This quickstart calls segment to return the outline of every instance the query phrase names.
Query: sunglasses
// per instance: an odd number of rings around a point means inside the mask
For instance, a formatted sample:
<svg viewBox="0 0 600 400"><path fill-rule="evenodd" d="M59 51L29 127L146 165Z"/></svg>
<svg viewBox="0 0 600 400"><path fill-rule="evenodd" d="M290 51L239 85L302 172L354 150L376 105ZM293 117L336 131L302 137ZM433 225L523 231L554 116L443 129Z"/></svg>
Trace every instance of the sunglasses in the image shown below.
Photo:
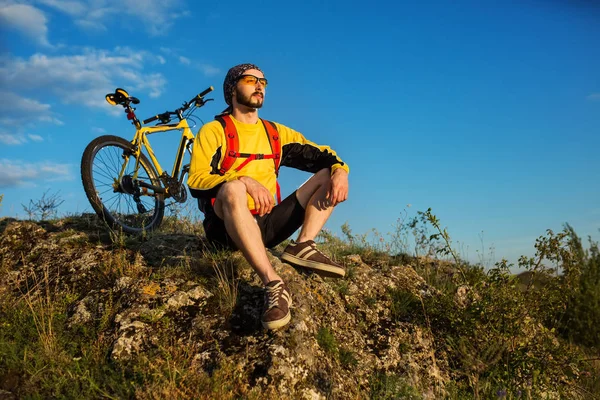
<svg viewBox="0 0 600 400"><path fill-rule="evenodd" d="M265 87L267 86L268 82L266 78L260 78L253 75L245 74L246 75L241 75L237 82L240 82L246 85L256 85L257 82L259 82Z"/></svg>

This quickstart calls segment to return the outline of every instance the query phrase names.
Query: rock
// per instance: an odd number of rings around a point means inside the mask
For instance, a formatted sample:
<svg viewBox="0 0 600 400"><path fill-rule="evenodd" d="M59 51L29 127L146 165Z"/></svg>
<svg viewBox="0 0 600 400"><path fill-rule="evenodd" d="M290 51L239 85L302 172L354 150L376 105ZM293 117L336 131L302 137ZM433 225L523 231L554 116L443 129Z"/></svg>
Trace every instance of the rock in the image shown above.
<svg viewBox="0 0 600 400"><path fill-rule="evenodd" d="M126 276L119 278L115 283L114 287L115 291L121 291L125 289L130 287L132 284L132 278L127 276Z"/></svg>
<svg viewBox="0 0 600 400"><path fill-rule="evenodd" d="M167 305L172 309L176 309L185 306L193 304L193 302L189 297L187 293L182 291L178 291L172 296L167 300Z"/></svg>
<svg viewBox="0 0 600 400"><path fill-rule="evenodd" d="M92 320L92 313L89 311L88 306L92 300L89 296L80 301L75 308L74 314L72 316L69 320L68 326L72 328L76 325L84 325Z"/></svg>
<svg viewBox="0 0 600 400"><path fill-rule="evenodd" d="M144 340L144 335L147 324L137 321L133 321L120 329L120 336L115 342L111 353L111 357L116 360L124 360L130 358L133 354L137 354L142 348Z"/></svg>
<svg viewBox="0 0 600 400"><path fill-rule="evenodd" d="M455 300L458 305L462 308L465 308L468 304L468 295L470 290L469 286L465 285L461 285L463 286L458 287L455 296Z"/></svg>
<svg viewBox="0 0 600 400"><path fill-rule="evenodd" d="M327 398L317 392L313 389L311 388L307 388L309 389L304 389L301 393L301 399L304 400L324 400Z"/></svg>
<svg viewBox="0 0 600 400"><path fill-rule="evenodd" d="M194 288L187 291L187 295L192 299L197 301L201 299L206 299L212 296L212 295L213 294L203 287L199 285L194 287Z"/></svg>

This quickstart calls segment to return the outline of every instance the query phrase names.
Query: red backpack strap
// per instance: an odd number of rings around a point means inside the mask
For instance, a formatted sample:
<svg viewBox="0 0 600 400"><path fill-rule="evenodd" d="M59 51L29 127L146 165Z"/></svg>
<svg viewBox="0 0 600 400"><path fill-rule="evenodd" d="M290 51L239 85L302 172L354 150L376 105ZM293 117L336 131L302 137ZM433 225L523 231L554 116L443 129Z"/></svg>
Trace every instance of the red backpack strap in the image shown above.
<svg viewBox="0 0 600 400"><path fill-rule="evenodd" d="M267 133L273 155L273 159L275 167L275 173L277 177L278 175L281 158L281 140L280 140L276 125L273 122L261 119ZM276 190L277 200L278 204L281 203L281 195L280 186L278 181L276 181Z"/></svg>
<svg viewBox="0 0 600 400"><path fill-rule="evenodd" d="M239 157L238 151L239 147L239 139L236 128L230 116L231 115L224 115L214 118L220 122L224 130L226 141L226 145L224 158L221 164L221 167L219 171L219 175L223 175L232 167L235 162L237 157Z"/></svg>
<svg viewBox="0 0 600 400"><path fill-rule="evenodd" d="M277 176L278 174L281 158L281 142L276 126L273 122L261 119L267 133L273 155L273 158L275 166L275 172Z"/></svg>

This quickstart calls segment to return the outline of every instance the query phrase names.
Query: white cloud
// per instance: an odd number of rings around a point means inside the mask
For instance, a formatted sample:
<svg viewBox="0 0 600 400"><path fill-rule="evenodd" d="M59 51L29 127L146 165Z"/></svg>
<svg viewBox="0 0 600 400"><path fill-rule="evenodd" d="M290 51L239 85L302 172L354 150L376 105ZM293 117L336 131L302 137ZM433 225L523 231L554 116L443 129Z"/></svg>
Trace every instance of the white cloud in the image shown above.
<svg viewBox="0 0 600 400"><path fill-rule="evenodd" d="M81 28L85 30L92 31L107 31L107 27L103 24L99 22L77 19L79 20L75 20L75 24Z"/></svg>
<svg viewBox="0 0 600 400"><path fill-rule="evenodd" d="M0 6L0 25L14 29L38 43L44 46L51 47L48 38L47 18L43 12L37 8L27 4L6 4Z"/></svg>
<svg viewBox="0 0 600 400"><path fill-rule="evenodd" d="M108 105L105 100L105 95L114 91L116 87L125 87L133 96L142 97L141 92L152 98L160 96L166 85L166 79L159 73L144 73L143 69L146 65L159 62L157 57L148 52L137 52L125 47L120 47L111 51L92 49L84 49L80 54L51 56L38 53L26 59L0 54L0 134L0 142L6 145L20 145L37 140L37 135L27 135L35 127L34 122L41 122L64 125L52 108L58 103L83 105L95 108L100 108L119 116L121 110ZM37 96L41 94L48 98L48 102L36 100L28 96Z"/></svg>
<svg viewBox="0 0 600 400"><path fill-rule="evenodd" d="M27 59L6 56L0 59L0 86L7 88L13 92L49 92L64 104L81 104L91 107L101 107L106 109L110 107L105 100L105 95L113 91L117 87L124 87L133 95L139 97L139 92L148 92L151 97L160 96L166 84L165 78L159 73L146 74L142 71L145 65L161 61L150 52L137 52L127 48L117 48L111 51L87 48L79 54L51 56L38 53L31 56ZM48 106L33 100L27 105L32 108Z"/></svg>
<svg viewBox="0 0 600 400"><path fill-rule="evenodd" d="M73 175L71 172L72 166L69 164L61 164L48 161L33 163L29 163L19 160L14 160L0 159L0 168L3 172L0 176L0 187L15 187L29 185L31 184L36 185L45 182L64 180L73 180Z"/></svg>
<svg viewBox="0 0 600 400"><path fill-rule="evenodd" d="M87 5L82 1L60 0L39 0L38 3L53 7L69 15L74 16L83 15L87 10Z"/></svg>
<svg viewBox="0 0 600 400"><path fill-rule="evenodd" d="M204 75L209 76L215 76L221 73L220 69L217 68L213 66L206 64L199 64L198 67L203 73Z"/></svg>
<svg viewBox="0 0 600 400"><path fill-rule="evenodd" d="M28 115L40 113L45 114L49 113L50 109L50 105L41 103L36 100L22 97L14 93L0 90L0 113L5 114L14 115L14 113L21 115Z"/></svg>
<svg viewBox="0 0 600 400"><path fill-rule="evenodd" d="M22 135L14 134L15 133L0 132L0 143L3 143L7 145L20 145L26 143L26 139Z"/></svg>
<svg viewBox="0 0 600 400"><path fill-rule="evenodd" d="M209 64L203 63L198 63L194 61L187 57L179 55L180 49L176 49L170 48L160 47L160 51L166 55L167 55L167 58L175 58L182 64L201 71L205 76L212 76L219 75L222 71L218 68ZM160 63L166 63L166 59L161 56L157 56L163 61Z"/></svg>
<svg viewBox="0 0 600 400"><path fill-rule="evenodd" d="M189 16L189 12L185 9L183 0L144 0L143 5L138 1L108 0L92 0L88 1L66 0L37 0L37 3L50 7L73 18L76 25L84 29L89 29L99 31L109 30L107 26L115 23L115 21L129 25L133 23L140 23L150 35L161 35L166 33L178 18Z"/></svg>
<svg viewBox="0 0 600 400"><path fill-rule="evenodd" d="M39 119L40 121L49 122L58 125L64 125L64 123L60 120L54 117L50 116L40 116Z"/></svg>
<svg viewBox="0 0 600 400"><path fill-rule="evenodd" d="M0 130L0 142L10 146L22 145L27 143L31 141L38 142L44 141L41 136L33 134L25 134L23 129L16 129L10 131Z"/></svg>
<svg viewBox="0 0 600 400"><path fill-rule="evenodd" d="M594 101L599 101L600 99L600 93L593 93L587 96L588 101L589 100Z"/></svg>
<svg viewBox="0 0 600 400"><path fill-rule="evenodd" d="M20 96L14 93L0 90L0 142L9 145L20 145L32 141L40 141L41 137L37 135L25 134L26 130L30 129L35 121L49 122L58 125L63 125L63 122L58 119L53 113L49 104L42 103L36 100Z"/></svg>

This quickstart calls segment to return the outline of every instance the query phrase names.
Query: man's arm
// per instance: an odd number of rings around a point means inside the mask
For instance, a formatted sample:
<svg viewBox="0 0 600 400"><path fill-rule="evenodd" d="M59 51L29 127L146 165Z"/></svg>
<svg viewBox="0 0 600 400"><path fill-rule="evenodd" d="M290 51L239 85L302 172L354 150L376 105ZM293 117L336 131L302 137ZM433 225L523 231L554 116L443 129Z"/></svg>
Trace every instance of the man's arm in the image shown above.
<svg viewBox="0 0 600 400"><path fill-rule="evenodd" d="M337 155L335 151L328 146L315 144L307 139L300 133L283 125L276 123L279 132L282 140L282 156L281 165L313 173L315 173L324 168L330 168L332 173L341 168L348 173L349 169L348 165Z"/></svg>
<svg viewBox="0 0 600 400"><path fill-rule="evenodd" d="M266 187L254 179L250 177L246 176L241 176L237 179L245 184L247 193L251 196L254 202L254 209L258 212L260 216L270 213L275 205L274 199L272 195Z"/></svg>
<svg viewBox="0 0 600 400"><path fill-rule="evenodd" d="M218 164L221 159L222 153L225 149L223 133L218 122L214 121L204 125L196 137L193 146L188 179L188 186L193 197L207 199L214 198L221 185L228 180L232 179L227 173L223 176L218 174Z"/></svg>
<svg viewBox="0 0 600 400"><path fill-rule="evenodd" d="M343 162L333 149L328 146L318 145L308 140L300 133L280 124L276 124L282 138L282 158L281 165L290 167L309 172L315 173L324 168L329 168L331 172L331 179L327 197L331 205L334 206L346 200L348 196L348 178L349 168L347 164Z"/></svg>
<svg viewBox="0 0 600 400"><path fill-rule="evenodd" d="M348 173L345 169L341 168L336 168L332 173L330 184L330 187L327 193L327 197L331 205L334 206L348 199L348 195L349 186L348 179Z"/></svg>

